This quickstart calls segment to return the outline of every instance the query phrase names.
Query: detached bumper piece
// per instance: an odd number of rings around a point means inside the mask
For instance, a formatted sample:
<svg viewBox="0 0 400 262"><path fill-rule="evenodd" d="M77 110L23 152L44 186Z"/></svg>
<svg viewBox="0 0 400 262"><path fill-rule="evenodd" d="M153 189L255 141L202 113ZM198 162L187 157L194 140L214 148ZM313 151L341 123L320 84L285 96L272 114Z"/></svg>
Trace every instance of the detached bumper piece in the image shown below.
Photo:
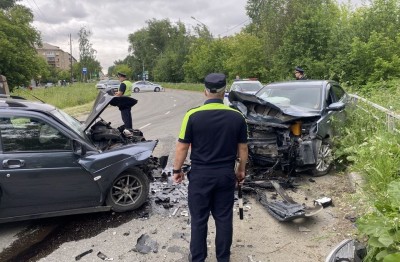
<svg viewBox="0 0 400 262"><path fill-rule="evenodd" d="M324 208L316 201L314 207L308 207L304 205L298 203L293 200L280 186L277 182L271 180L271 183L275 189L278 194L283 198L283 201L268 201L266 195L263 191L255 189L255 191L257 194L257 199L266 209L273 217L280 221L290 221L296 219L296 218L307 217L314 215L321 211Z"/></svg>

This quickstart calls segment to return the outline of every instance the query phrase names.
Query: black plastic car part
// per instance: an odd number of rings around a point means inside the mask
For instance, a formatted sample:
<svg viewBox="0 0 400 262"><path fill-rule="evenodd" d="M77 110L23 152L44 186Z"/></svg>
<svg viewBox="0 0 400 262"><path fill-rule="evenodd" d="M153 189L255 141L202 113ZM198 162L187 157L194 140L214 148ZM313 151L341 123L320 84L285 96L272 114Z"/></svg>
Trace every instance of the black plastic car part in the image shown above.
<svg viewBox="0 0 400 262"><path fill-rule="evenodd" d="M316 201L314 207L308 207L302 204L295 202L281 187L276 181L270 181L272 185L278 194L282 197L283 201L268 201L266 194L262 191L258 189L254 189L257 195L258 200L266 209L273 217L280 221L289 221L293 220L297 218L306 217L312 216L320 212L324 208Z"/></svg>

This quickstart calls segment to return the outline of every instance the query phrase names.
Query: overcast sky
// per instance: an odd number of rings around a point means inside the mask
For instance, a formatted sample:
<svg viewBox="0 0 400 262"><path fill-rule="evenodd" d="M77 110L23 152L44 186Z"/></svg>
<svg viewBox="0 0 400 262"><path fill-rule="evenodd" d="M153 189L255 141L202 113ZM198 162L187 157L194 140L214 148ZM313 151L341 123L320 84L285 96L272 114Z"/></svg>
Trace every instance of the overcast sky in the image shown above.
<svg viewBox="0 0 400 262"><path fill-rule="evenodd" d="M128 54L128 35L146 26L146 21L153 19L159 20L168 18L172 24L181 20L186 26L191 28L201 22L207 26L214 36L225 36L239 32L241 28L249 22L245 10L246 0L232 0L228 1L208 0L90 0L83 1L69 0L24 0L19 2L34 11L34 25L41 33L43 42L58 46L66 52L70 52L69 39L69 34L72 34L72 54L75 58L79 59L78 40L78 31L83 26L91 30L92 34L90 41L97 52L96 56L103 68L103 72L107 72L108 67L112 65L115 60L124 59ZM197 21L190 17L194 17Z"/></svg>
<svg viewBox="0 0 400 262"><path fill-rule="evenodd" d="M250 22L245 9L248 0L127 0L23 0L19 2L32 10L34 15L34 25L41 33L43 42L60 47L63 51L70 52L69 35L72 34L72 55L77 59L79 58L78 39L78 31L83 26L92 31L90 41L97 52L96 58L101 64L105 73L115 60L124 59L128 54L128 35L146 26L146 21L153 19L169 19L172 24L181 20L189 29L201 23L205 24L214 36L223 36L235 34L244 26ZM350 0L355 3L359 0Z"/></svg>

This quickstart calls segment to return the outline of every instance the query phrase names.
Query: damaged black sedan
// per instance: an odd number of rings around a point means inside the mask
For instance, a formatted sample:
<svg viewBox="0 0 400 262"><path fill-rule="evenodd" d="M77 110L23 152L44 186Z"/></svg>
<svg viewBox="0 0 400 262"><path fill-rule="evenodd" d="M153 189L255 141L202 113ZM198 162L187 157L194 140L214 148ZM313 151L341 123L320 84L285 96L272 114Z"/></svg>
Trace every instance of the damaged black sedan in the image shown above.
<svg viewBox="0 0 400 262"><path fill-rule="evenodd" d="M0 99L0 223L5 222L55 216L112 210L118 212L130 211L139 208L147 199L149 192L149 182L152 178L152 171L158 167L159 159L153 157L152 153L158 141L146 141L139 130L126 130L122 128L113 128L110 123L103 121L99 116L109 104L116 106L121 103L134 105L136 101L128 97L116 97L100 91L91 113L85 122L81 122L53 106L44 103L6 97Z"/></svg>
<svg viewBox="0 0 400 262"><path fill-rule="evenodd" d="M343 122L345 118L344 111L348 98L342 87L335 81L323 80L309 80L305 81L292 81L267 84L254 95L241 93L233 91L229 95L231 106L241 111L247 119L249 130L249 168L253 176L261 178L269 176L273 171L280 170L288 174L299 172L309 171L315 176L321 176L327 174L333 165L333 157L331 139L334 134L335 125Z"/></svg>

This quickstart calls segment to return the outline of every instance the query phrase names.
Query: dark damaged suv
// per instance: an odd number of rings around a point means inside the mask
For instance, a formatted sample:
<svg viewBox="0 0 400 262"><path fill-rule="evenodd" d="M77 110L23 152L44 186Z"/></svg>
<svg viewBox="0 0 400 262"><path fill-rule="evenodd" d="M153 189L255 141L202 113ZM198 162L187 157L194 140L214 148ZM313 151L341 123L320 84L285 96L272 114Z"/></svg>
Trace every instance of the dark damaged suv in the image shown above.
<svg viewBox="0 0 400 262"><path fill-rule="evenodd" d="M328 173L333 163L333 158L330 138L334 135L335 125L343 122L345 118L344 111L348 98L345 92L337 82L325 80L309 80L305 81L294 81L274 83L265 86L254 95L231 91L229 98L231 106L241 111L247 119L249 130L249 153L250 167L256 177L270 174L275 170L281 170L287 173L309 171L317 177Z"/></svg>
<svg viewBox="0 0 400 262"><path fill-rule="evenodd" d="M158 159L151 156L158 141L146 141L139 130L126 130L113 128L99 117L107 105L134 104L135 100L128 97L114 97L104 92L99 92L91 113L86 121L82 123L55 107L44 103L6 97L0 99L0 223L4 222L54 216L113 210L119 212L137 209L146 201L149 191L149 180L154 169L158 168Z"/></svg>

